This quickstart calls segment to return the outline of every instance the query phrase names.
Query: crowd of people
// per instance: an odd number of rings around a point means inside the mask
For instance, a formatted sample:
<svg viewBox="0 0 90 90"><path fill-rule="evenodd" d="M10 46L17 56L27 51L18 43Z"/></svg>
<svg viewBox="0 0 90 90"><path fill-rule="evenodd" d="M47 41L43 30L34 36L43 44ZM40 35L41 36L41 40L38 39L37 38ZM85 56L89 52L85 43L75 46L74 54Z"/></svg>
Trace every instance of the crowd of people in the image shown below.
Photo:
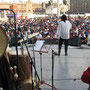
<svg viewBox="0 0 90 90"><path fill-rule="evenodd" d="M60 21L61 20L56 17L51 17L53 18L47 17L43 17L45 18L39 18L27 19L17 20L16 25L18 41L19 40L23 37L26 37L28 40L28 35L38 32L39 32L39 35L35 37L36 39L49 38L56 38L56 35L57 27ZM83 43L87 44L88 38L89 36L90 38L90 18L86 18L79 16L77 17L68 17L69 20L72 24L72 29L70 31L70 38L75 37L80 37L81 43ZM5 22L0 22L0 26L3 27L3 28L5 31L9 39L9 42L11 42L13 37L14 39L15 37L14 31L15 31L14 25L14 21L13 20L9 20ZM29 43L32 43L32 40L29 40Z"/></svg>
<svg viewBox="0 0 90 90"><path fill-rule="evenodd" d="M78 18L71 19L72 24L72 28L70 34L71 32L70 37L75 36L73 37L78 36L80 38L80 42L83 44L87 44L88 41L90 37L90 18L83 18L79 16ZM90 42L89 43L90 45Z"/></svg>

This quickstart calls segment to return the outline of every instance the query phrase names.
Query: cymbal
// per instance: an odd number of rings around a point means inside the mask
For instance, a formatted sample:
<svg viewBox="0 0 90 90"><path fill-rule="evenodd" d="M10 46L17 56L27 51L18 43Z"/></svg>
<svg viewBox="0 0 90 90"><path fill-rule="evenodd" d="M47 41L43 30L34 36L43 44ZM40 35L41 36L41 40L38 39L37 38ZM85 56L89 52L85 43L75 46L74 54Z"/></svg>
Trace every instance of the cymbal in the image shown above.
<svg viewBox="0 0 90 90"><path fill-rule="evenodd" d="M8 39L6 33L3 29L4 28L0 27L0 59L1 57L5 52L8 44Z"/></svg>

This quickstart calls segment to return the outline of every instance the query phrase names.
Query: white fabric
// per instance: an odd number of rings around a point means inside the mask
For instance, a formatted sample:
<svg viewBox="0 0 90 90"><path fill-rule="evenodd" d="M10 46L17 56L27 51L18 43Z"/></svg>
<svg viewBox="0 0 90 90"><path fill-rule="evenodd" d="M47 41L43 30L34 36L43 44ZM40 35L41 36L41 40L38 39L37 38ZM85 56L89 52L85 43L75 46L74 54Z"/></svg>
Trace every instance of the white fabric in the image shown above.
<svg viewBox="0 0 90 90"><path fill-rule="evenodd" d="M35 37L38 39L41 39L42 37L42 35L40 33L39 35Z"/></svg>
<svg viewBox="0 0 90 90"><path fill-rule="evenodd" d="M60 36L62 39L69 39L70 37L70 30L72 26L70 22L67 20L64 22L65 21L61 21L57 28L57 30L56 35L59 40Z"/></svg>
<svg viewBox="0 0 90 90"><path fill-rule="evenodd" d="M90 35L88 35L88 40L87 45L90 45Z"/></svg>

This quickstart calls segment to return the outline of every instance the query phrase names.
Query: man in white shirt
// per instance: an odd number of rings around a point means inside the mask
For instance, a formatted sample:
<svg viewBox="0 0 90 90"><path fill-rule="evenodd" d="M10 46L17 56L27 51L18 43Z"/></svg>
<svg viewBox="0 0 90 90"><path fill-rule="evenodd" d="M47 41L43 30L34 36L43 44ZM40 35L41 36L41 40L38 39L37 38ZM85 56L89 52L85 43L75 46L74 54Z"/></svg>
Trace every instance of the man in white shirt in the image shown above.
<svg viewBox="0 0 90 90"><path fill-rule="evenodd" d="M58 55L60 55L61 49L63 43L64 41L65 47L65 56L67 56L68 45L68 41L70 37L70 30L72 26L71 24L67 19L66 15L62 15L61 17L61 21L58 26L57 29L56 35L59 40L59 46Z"/></svg>

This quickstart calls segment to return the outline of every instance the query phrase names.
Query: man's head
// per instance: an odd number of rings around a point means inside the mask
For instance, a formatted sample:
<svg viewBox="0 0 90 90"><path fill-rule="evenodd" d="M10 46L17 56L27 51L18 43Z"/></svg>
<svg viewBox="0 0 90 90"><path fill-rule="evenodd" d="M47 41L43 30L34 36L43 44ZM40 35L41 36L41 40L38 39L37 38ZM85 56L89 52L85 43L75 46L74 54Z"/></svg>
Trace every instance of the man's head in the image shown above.
<svg viewBox="0 0 90 90"><path fill-rule="evenodd" d="M62 15L61 18L61 20L65 22L67 20L67 16L66 15Z"/></svg>

